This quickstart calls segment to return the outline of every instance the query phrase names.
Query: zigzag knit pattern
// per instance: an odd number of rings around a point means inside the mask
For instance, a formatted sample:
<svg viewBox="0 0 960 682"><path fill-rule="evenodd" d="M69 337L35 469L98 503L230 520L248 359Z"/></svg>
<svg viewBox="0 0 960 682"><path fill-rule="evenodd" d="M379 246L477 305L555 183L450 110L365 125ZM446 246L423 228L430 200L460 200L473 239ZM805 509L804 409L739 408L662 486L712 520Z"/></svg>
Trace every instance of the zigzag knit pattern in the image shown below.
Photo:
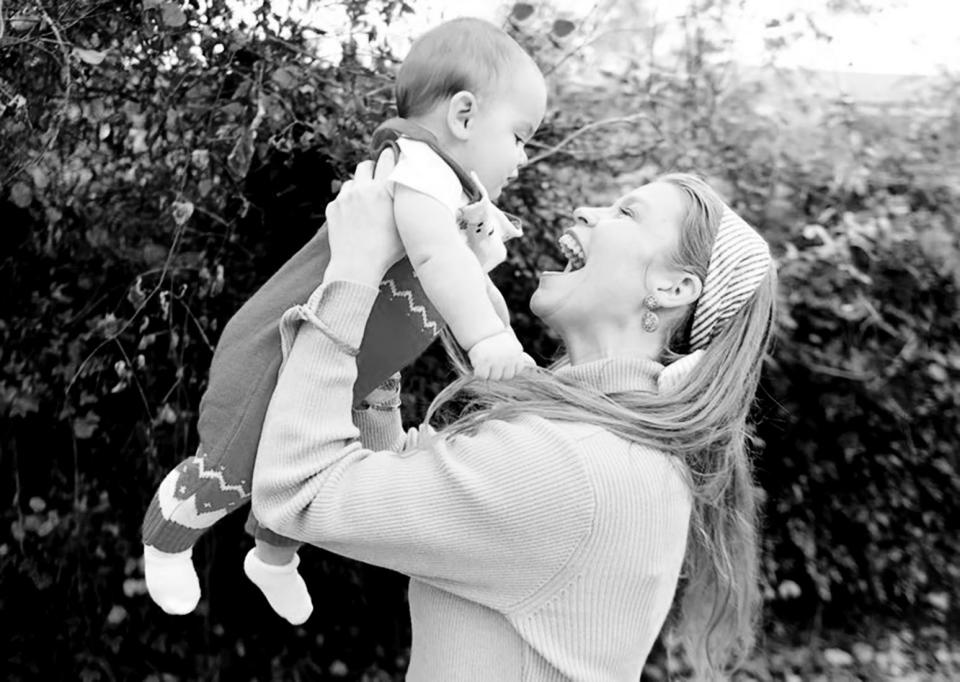
<svg viewBox="0 0 960 682"><path fill-rule="evenodd" d="M144 543L154 546L163 551L174 552L190 547L203 532L235 508L250 499L250 481L229 482L224 476L224 466L209 467L205 454L199 454L185 460L166 476L157 490L147 511L143 529Z"/></svg>
<svg viewBox="0 0 960 682"><path fill-rule="evenodd" d="M185 500L190 498L184 496L190 491L197 491L197 513L226 506L236 505L250 497L250 480L241 480L237 483L229 483L224 476L225 467L221 465L208 468L206 454L199 454L184 461L178 469L182 472L178 487L174 494L176 500Z"/></svg>
<svg viewBox="0 0 960 682"><path fill-rule="evenodd" d="M437 336L440 332L441 328L437 322L430 319L424 306L416 302L413 294L410 290L398 288L394 279L384 279L381 285L381 289L388 291L391 299L397 299L401 298L406 300L410 311L414 316L418 316L422 321L423 330L430 332L433 337Z"/></svg>

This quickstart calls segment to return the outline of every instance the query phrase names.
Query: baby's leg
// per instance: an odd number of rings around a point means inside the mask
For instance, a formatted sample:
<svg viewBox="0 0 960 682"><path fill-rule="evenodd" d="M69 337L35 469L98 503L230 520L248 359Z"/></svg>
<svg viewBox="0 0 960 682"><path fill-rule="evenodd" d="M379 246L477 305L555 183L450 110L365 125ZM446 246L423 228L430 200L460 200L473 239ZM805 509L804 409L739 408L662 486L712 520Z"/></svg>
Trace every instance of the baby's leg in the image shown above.
<svg viewBox="0 0 960 682"><path fill-rule="evenodd" d="M273 533L259 525L251 513L247 523L247 529L256 539L255 547L247 554L244 563L244 570L249 579L260 589L275 612L295 626L301 624L312 614L313 604L305 583L298 571L299 559L297 552L300 544L295 541Z"/></svg>
<svg viewBox="0 0 960 682"><path fill-rule="evenodd" d="M202 450L195 456L184 460L164 478L150 503L143 522L144 564L145 580L149 595L167 613L181 615L193 611L201 596L198 576L192 562L192 548L201 535L217 521L249 499L249 476L231 485L229 472L208 462Z"/></svg>
<svg viewBox="0 0 960 682"><path fill-rule="evenodd" d="M266 564L274 566L282 566L290 564L298 553L298 546L278 546L261 539L256 539L254 548L255 556L261 561Z"/></svg>

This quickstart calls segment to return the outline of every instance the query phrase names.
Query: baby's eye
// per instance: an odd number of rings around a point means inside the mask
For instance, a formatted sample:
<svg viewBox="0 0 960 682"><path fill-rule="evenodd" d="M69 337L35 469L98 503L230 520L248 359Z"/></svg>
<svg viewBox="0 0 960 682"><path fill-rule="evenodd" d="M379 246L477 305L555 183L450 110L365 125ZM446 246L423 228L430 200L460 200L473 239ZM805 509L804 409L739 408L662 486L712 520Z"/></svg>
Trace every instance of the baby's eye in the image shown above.
<svg viewBox="0 0 960 682"><path fill-rule="evenodd" d="M618 211L621 215L632 218L634 217L633 211L629 208L624 206L620 206Z"/></svg>

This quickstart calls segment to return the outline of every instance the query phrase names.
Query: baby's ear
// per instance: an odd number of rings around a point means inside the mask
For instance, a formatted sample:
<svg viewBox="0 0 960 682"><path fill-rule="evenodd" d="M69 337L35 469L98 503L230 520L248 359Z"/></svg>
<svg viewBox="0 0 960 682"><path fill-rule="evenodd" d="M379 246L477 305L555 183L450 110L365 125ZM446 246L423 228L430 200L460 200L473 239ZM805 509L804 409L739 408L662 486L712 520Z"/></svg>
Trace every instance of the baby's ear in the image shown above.
<svg viewBox="0 0 960 682"><path fill-rule="evenodd" d="M465 141L471 136L474 122L477 112L477 99L470 91L459 91L451 97L448 103L446 122L451 133L456 139Z"/></svg>

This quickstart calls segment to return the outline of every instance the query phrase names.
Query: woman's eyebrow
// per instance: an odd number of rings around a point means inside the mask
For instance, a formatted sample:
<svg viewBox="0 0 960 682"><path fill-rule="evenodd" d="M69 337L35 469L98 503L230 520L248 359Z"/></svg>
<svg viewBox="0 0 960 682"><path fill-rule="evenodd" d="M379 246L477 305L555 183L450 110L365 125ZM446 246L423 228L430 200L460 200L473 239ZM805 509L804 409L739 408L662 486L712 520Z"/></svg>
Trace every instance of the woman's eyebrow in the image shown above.
<svg viewBox="0 0 960 682"><path fill-rule="evenodd" d="M649 203L641 197L632 194L624 197L616 203L620 207L637 207L644 210L648 209Z"/></svg>

